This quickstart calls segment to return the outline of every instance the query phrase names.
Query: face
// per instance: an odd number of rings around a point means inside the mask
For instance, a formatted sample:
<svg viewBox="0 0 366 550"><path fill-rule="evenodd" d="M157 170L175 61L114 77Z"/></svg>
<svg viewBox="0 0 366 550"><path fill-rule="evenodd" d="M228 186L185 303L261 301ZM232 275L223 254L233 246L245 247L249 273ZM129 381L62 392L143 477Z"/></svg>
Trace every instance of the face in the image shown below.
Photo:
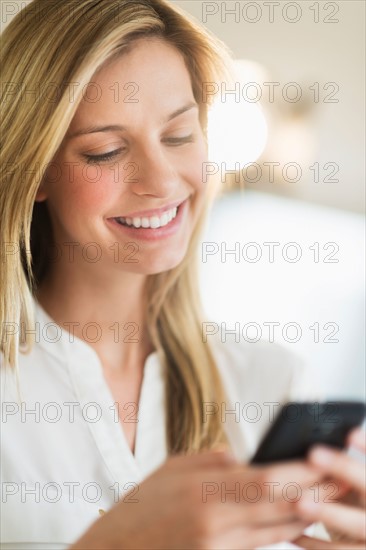
<svg viewBox="0 0 366 550"><path fill-rule="evenodd" d="M201 213L205 198L205 186L202 182L202 163L207 160L205 139L199 122L199 111L193 95L189 72L179 51L164 41L156 38L135 41L131 50L98 71L87 89L62 145L53 161L37 196L37 201L47 200L56 243L75 242L80 243L75 249L75 262L82 262L86 258L99 256L98 267L147 274L157 273L173 268L181 262L186 253L193 229Z"/></svg>

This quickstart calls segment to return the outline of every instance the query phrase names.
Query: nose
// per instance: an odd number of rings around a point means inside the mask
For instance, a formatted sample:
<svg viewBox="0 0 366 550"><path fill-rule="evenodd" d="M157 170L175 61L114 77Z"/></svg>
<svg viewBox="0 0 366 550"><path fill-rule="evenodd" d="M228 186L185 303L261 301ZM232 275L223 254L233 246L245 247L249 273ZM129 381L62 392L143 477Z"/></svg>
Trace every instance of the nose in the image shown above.
<svg viewBox="0 0 366 550"><path fill-rule="evenodd" d="M150 142L140 146L135 151L133 158L133 163L135 172L130 185L133 192L139 195L148 195L160 198L176 197L176 192L180 185L180 180L179 175L172 162L168 157L160 144L157 145Z"/></svg>

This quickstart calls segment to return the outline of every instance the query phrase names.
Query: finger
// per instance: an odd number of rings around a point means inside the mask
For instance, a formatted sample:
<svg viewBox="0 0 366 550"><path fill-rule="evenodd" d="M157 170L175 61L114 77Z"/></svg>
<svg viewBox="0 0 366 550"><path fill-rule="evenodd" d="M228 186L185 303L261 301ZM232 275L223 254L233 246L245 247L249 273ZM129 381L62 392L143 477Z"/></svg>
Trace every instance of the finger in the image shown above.
<svg viewBox="0 0 366 550"><path fill-rule="evenodd" d="M366 435L365 431L361 428L357 428L353 430L352 430L349 435L347 441L349 445L357 447L360 451L366 452Z"/></svg>
<svg viewBox="0 0 366 550"><path fill-rule="evenodd" d="M262 527L268 527L285 523L291 523L295 521L305 521L303 517L299 517L293 503L282 500L269 502L264 500L264 501L253 503L244 502L238 503L233 502L225 503L223 508L222 503L218 503L218 511L221 505L221 517L226 516L226 527L240 527L244 523L249 526L257 528Z"/></svg>
<svg viewBox="0 0 366 550"><path fill-rule="evenodd" d="M284 525L266 530L252 530L242 526L231 530L213 534L205 542L205 548L220 550L246 550L272 543L285 540L290 538L294 538L294 532L297 535L303 531L304 527L300 521L289 525Z"/></svg>
<svg viewBox="0 0 366 550"><path fill-rule="evenodd" d="M310 463L324 473L326 473L349 484L356 489L360 490L364 493L366 490L366 474L364 464L357 460L352 458L345 453L323 446L315 446L310 452L308 458Z"/></svg>
<svg viewBox="0 0 366 550"><path fill-rule="evenodd" d="M329 478L312 487L308 489L304 489L303 494L304 498L307 495L315 501L329 503L334 502L338 502L345 495L351 491L350 485L338 480L334 478Z"/></svg>
<svg viewBox="0 0 366 550"><path fill-rule="evenodd" d="M245 523L262 524L266 524L285 519L293 520L297 514L293 504L294 498L291 500L276 496L273 491L263 490L262 486L256 482L245 482L241 483L236 479L235 483L220 482L218 475L209 477L202 481L196 480L200 485L197 492L200 496L200 500L203 506L213 506L218 509L217 515L225 516L226 515L235 522L242 522L244 517ZM295 498L298 500L302 494L297 492Z"/></svg>
<svg viewBox="0 0 366 550"><path fill-rule="evenodd" d="M285 462L280 465L273 465L264 467L244 466L234 466L224 471L218 472L218 481L229 484L237 481L248 484L251 483L255 486L259 486L264 495L272 495L274 499L285 498L292 499L297 494L299 499L301 495L301 488L310 486L317 481L320 481L324 476L318 469L303 462L292 461L290 462Z"/></svg>
<svg viewBox="0 0 366 550"><path fill-rule="evenodd" d="M294 463L287 467L274 467L260 468L236 466L218 470L212 469L200 478L202 496L218 501L223 500L235 502L239 500L251 504L259 501L267 503L285 501L290 505L301 498L304 490L322 479L321 474L315 469L307 467L305 463ZM239 492L239 498L236 497Z"/></svg>
<svg viewBox="0 0 366 550"><path fill-rule="evenodd" d="M195 473L193 478L191 473L191 483L194 479L196 488L201 496L202 502L242 502L246 504L272 503L284 501L290 506L301 498L306 488L321 480L319 472L304 467L292 469L290 473L279 475L277 471L269 470L265 472L253 468L229 467L218 469L213 468L201 474L200 472Z"/></svg>
<svg viewBox="0 0 366 550"><path fill-rule="evenodd" d="M310 550L357 550L364 549L364 544L348 543L343 542L337 543L333 541L326 541L309 537L303 535L298 538L294 540L292 540L293 544L300 546L302 548Z"/></svg>
<svg viewBox="0 0 366 550"><path fill-rule="evenodd" d="M295 521L305 521L303 517L299 517L292 503L284 501L275 501L273 502L264 502L258 505L257 509L248 507L245 511L245 519L250 525L257 528L262 527L269 527L285 523L291 523Z"/></svg>
<svg viewBox="0 0 366 550"><path fill-rule="evenodd" d="M360 509L355 508L341 504L329 504L319 503L306 499L301 499L296 506L303 518L310 520L324 523L327 528L333 529L339 531L343 534L357 540L366 541L366 527L364 511Z"/></svg>
<svg viewBox="0 0 366 550"><path fill-rule="evenodd" d="M299 536L304 530L307 526L307 524L300 521L296 521L291 523L266 528L262 528L255 531L253 538L254 539L253 544L250 548L259 547L284 541L292 540ZM245 549L248 549L248 546L244 546Z"/></svg>
<svg viewBox="0 0 366 550"><path fill-rule="evenodd" d="M251 532L258 530L279 527L282 525L291 524L300 522L304 530L311 523L299 517L289 505L280 506L276 503L261 505L263 504L251 504L226 502L224 503L215 503L210 505L206 512L202 509L197 509L197 513L203 517L210 517L213 525L216 536L237 529L245 529Z"/></svg>

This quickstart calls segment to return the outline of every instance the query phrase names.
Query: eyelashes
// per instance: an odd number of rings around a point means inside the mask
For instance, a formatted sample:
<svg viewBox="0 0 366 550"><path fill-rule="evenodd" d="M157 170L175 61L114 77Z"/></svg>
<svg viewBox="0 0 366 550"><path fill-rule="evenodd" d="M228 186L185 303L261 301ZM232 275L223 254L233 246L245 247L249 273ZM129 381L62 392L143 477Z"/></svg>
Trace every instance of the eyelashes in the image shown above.
<svg viewBox="0 0 366 550"><path fill-rule="evenodd" d="M106 163L112 160L120 154L124 152L127 148L120 148L105 154L97 155L89 155L85 154L83 155L86 160L87 164L97 164ZM165 143L171 146L178 146L194 142L194 136L192 133L191 135L177 138L172 137L163 139L163 143Z"/></svg>
<svg viewBox="0 0 366 550"><path fill-rule="evenodd" d="M191 135L183 137L177 138L166 138L162 141L165 143L169 143L171 145L181 145L186 143L190 143L194 141L194 138L192 133Z"/></svg>
<svg viewBox="0 0 366 550"><path fill-rule="evenodd" d="M88 164L97 164L110 161L123 151L122 147L119 149L115 150L105 154L99 155L84 155L85 159Z"/></svg>

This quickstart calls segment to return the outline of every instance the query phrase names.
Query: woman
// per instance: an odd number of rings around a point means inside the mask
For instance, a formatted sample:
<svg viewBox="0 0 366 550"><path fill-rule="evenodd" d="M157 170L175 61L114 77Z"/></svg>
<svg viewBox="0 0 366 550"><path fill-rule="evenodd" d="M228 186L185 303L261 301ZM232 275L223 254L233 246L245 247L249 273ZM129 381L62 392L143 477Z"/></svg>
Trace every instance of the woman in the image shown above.
<svg viewBox="0 0 366 550"><path fill-rule="evenodd" d="M252 468L241 464L253 453L275 407L294 395L298 371L293 357L270 344L251 346L204 337L196 280L196 249L214 189L202 183L201 170L206 158L207 105L202 98L202 84L222 79L227 57L225 48L168 2L162 0L53 2L33 1L10 23L3 36L2 58L4 121L1 135L3 159L0 227L3 253L1 306L2 380L4 406L3 451L2 548L98 548L249 548L298 537L309 522L301 518L293 500L282 489L294 480L303 491L325 475L303 461L265 468ZM231 448L234 456L216 449ZM251 403L257 415L247 413Z"/></svg>

